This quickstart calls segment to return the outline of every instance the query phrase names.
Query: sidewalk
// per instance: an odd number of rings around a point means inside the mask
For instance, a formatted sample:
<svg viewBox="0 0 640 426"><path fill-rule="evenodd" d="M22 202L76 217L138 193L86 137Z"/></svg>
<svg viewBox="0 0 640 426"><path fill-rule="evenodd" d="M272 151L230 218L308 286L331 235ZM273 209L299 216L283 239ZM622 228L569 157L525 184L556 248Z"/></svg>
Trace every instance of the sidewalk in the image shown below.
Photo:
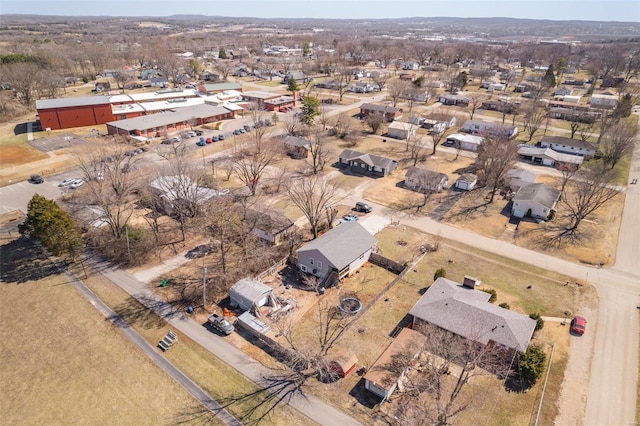
<svg viewBox="0 0 640 426"><path fill-rule="evenodd" d="M260 386L266 386L266 377L274 376L274 372L229 343L223 338L212 333L201 324L196 322L181 312L177 311L168 303L163 300L144 284L127 272L102 261L91 259L87 262L107 278L166 321L172 326ZM297 393L288 401L289 405L319 424L329 426L338 425L342 426L361 425L359 422L331 406L312 396Z"/></svg>

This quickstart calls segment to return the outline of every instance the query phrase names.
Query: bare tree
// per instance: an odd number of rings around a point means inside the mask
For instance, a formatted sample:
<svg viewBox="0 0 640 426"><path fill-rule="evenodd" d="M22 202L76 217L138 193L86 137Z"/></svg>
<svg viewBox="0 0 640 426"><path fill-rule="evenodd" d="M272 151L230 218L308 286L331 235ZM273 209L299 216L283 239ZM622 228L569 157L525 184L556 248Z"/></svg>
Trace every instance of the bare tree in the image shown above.
<svg viewBox="0 0 640 426"><path fill-rule="evenodd" d="M397 107L396 106L399 100L407 90L410 83L399 79L395 79L390 82L387 85L388 90L387 91L389 97L391 98L393 107Z"/></svg>
<svg viewBox="0 0 640 426"><path fill-rule="evenodd" d="M381 112L375 112L367 115L364 119L365 123L370 127L373 134L376 134L381 127L385 121L384 116Z"/></svg>
<svg viewBox="0 0 640 426"><path fill-rule="evenodd" d="M503 136L493 135L487 135L483 144L479 147L476 163L480 172L481 181L490 188L490 193L488 203L492 203L496 193L505 175L512 167L518 159L518 147L516 142Z"/></svg>
<svg viewBox="0 0 640 426"><path fill-rule="evenodd" d="M566 187L569 182L574 176L578 169L575 164L565 163L560 163L555 166L562 173L561 182L561 190L560 188L561 197L565 198L565 193Z"/></svg>
<svg viewBox="0 0 640 426"><path fill-rule="evenodd" d="M484 98L482 94L477 93L473 93L469 95L467 95L467 96L469 100L469 108L468 112L470 116L470 120L473 120L476 110L481 107Z"/></svg>
<svg viewBox="0 0 640 426"><path fill-rule="evenodd" d="M637 134L637 127L630 123L622 122L608 129L600 141L600 147L605 165L610 165L612 170L620 160L626 156L630 155L633 151L635 143L635 139Z"/></svg>
<svg viewBox="0 0 640 426"><path fill-rule="evenodd" d="M334 206L338 201L335 189L328 180L314 174L313 176L305 177L290 182L287 188L287 192L291 201L300 209L309 221L314 238L318 237L318 229L326 210Z"/></svg>
<svg viewBox="0 0 640 426"><path fill-rule="evenodd" d="M314 139L309 144L309 155L306 161L312 169L312 173L316 174L323 170L326 164L329 160L331 156L331 152L328 148L324 134L317 128L312 137Z"/></svg>
<svg viewBox="0 0 640 426"><path fill-rule="evenodd" d="M416 166L418 162L424 162L427 158L427 150L426 141L421 137L415 135L409 138L409 147L412 163L413 161L413 166Z"/></svg>
<svg viewBox="0 0 640 426"><path fill-rule="evenodd" d="M352 70L350 68L343 64L338 69L336 77L336 81L338 84L338 88L339 98L340 102L342 102L344 94L348 91L351 80L353 76Z"/></svg>
<svg viewBox="0 0 640 426"><path fill-rule="evenodd" d="M525 131L529 134L529 141L531 141L536 133L543 125L547 116L547 113L544 107L540 105L538 101L534 99L533 101L529 102L524 111L523 122Z"/></svg>
<svg viewBox="0 0 640 426"><path fill-rule="evenodd" d="M584 169L577 173L576 177L573 181L573 191L562 198L568 212L569 224L559 236L574 238L582 221L599 209L616 196L619 192L613 184L616 176L615 171L608 169L601 165L597 165L590 169Z"/></svg>
<svg viewBox="0 0 640 426"><path fill-rule="evenodd" d="M32 62L22 62L18 63L7 64L2 66L3 79L11 84L11 86L15 91L21 102L25 105L30 105L33 101L34 97L37 93L41 83L41 76L43 71L38 63Z"/></svg>
<svg viewBox="0 0 640 426"><path fill-rule="evenodd" d="M257 150L259 151L268 128L264 123L264 118L267 112L261 106L256 103L251 103L245 108L246 114L248 114L252 124L252 129L250 133L253 137L253 141Z"/></svg>
<svg viewBox="0 0 640 426"><path fill-rule="evenodd" d="M283 122L287 135L294 136L298 134L301 129L302 124L298 118L296 117L294 113L290 113L285 116L285 118Z"/></svg>
<svg viewBox="0 0 640 426"><path fill-rule="evenodd" d="M245 150L233 161L235 174L249 190L250 196L254 196L256 192L257 187L267 168L270 165L276 160L278 153L273 146L267 149L255 150Z"/></svg>
<svg viewBox="0 0 640 426"><path fill-rule="evenodd" d="M229 76L233 70L234 70L235 66L234 62L230 60L219 60L214 64L214 69L219 72L221 76L224 81L227 81Z"/></svg>

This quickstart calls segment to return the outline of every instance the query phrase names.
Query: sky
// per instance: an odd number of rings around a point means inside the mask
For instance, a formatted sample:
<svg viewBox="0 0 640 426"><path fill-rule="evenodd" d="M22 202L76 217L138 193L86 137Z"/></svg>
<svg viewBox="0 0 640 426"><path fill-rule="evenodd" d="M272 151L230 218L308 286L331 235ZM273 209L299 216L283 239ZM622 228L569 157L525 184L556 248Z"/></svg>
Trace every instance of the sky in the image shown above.
<svg viewBox="0 0 640 426"><path fill-rule="evenodd" d="M345 0L341 1L327 0L186 0L179 1L152 0L0 0L0 21L3 14L30 14L72 16L168 16L178 14L195 14L211 16L273 18L308 18L363 19L413 17L506 17L530 19L609 21L640 22L640 0L529 0L525 1L511 0L447 0L371 0Z"/></svg>

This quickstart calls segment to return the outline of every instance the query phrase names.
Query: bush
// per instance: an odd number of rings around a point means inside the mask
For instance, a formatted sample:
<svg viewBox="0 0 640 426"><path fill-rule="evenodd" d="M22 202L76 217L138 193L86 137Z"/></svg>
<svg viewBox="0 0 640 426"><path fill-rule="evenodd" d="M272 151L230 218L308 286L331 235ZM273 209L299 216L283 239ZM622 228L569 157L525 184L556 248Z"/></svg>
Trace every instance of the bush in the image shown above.
<svg viewBox="0 0 640 426"><path fill-rule="evenodd" d="M510 305L508 303L504 302L500 304L499 303L499 307L503 308L504 309L510 310Z"/></svg>
<svg viewBox="0 0 640 426"><path fill-rule="evenodd" d="M528 387L533 386L543 373L546 359L546 355L541 345L530 345L525 353L519 355L519 360L518 365L522 379L524 380Z"/></svg>
<svg viewBox="0 0 640 426"><path fill-rule="evenodd" d="M441 277L444 278L446 277L446 272L444 268L440 268L438 269L437 269L434 275L434 281Z"/></svg>
<svg viewBox="0 0 640 426"><path fill-rule="evenodd" d="M537 331L541 330L544 326L544 321L539 313L532 313L528 316L532 319L536 320L536 324L535 331Z"/></svg>
<svg viewBox="0 0 640 426"><path fill-rule="evenodd" d="M490 294L491 296L488 301L490 302L488 303L494 303L497 299L497 294L496 290L492 289L482 289L481 291L485 292Z"/></svg>

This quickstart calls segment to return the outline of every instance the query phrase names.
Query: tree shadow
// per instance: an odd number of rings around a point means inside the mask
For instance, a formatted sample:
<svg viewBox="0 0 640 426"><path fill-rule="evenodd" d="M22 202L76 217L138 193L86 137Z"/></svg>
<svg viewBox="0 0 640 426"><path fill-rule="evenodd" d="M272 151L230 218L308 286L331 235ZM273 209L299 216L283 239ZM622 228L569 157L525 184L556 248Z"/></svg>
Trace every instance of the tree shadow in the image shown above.
<svg viewBox="0 0 640 426"><path fill-rule="evenodd" d="M161 328L165 325L165 321L158 315L158 312L163 312L167 305L161 301L146 299L140 302L130 297L126 302L120 304L114 307L114 312L127 324L136 324L146 329L157 329ZM166 316L170 317L179 313L168 311Z"/></svg>
<svg viewBox="0 0 640 426"><path fill-rule="evenodd" d="M374 395L370 392L366 390L365 385L365 379L361 378L355 386L350 390L349 395L355 399L356 403L354 405L358 403L363 406L369 409L372 409L382 401L382 398L378 397Z"/></svg>
<svg viewBox="0 0 640 426"><path fill-rule="evenodd" d="M36 244L25 238L20 238L0 246L0 280L6 283L12 283L21 284L30 281L35 281L59 274L58 268Z"/></svg>
<svg viewBox="0 0 640 426"><path fill-rule="evenodd" d="M205 407L199 404L195 404L184 409L176 415L171 423L175 425L181 425L185 424L190 425L209 425L213 423L217 423L214 418L215 414L210 411Z"/></svg>

